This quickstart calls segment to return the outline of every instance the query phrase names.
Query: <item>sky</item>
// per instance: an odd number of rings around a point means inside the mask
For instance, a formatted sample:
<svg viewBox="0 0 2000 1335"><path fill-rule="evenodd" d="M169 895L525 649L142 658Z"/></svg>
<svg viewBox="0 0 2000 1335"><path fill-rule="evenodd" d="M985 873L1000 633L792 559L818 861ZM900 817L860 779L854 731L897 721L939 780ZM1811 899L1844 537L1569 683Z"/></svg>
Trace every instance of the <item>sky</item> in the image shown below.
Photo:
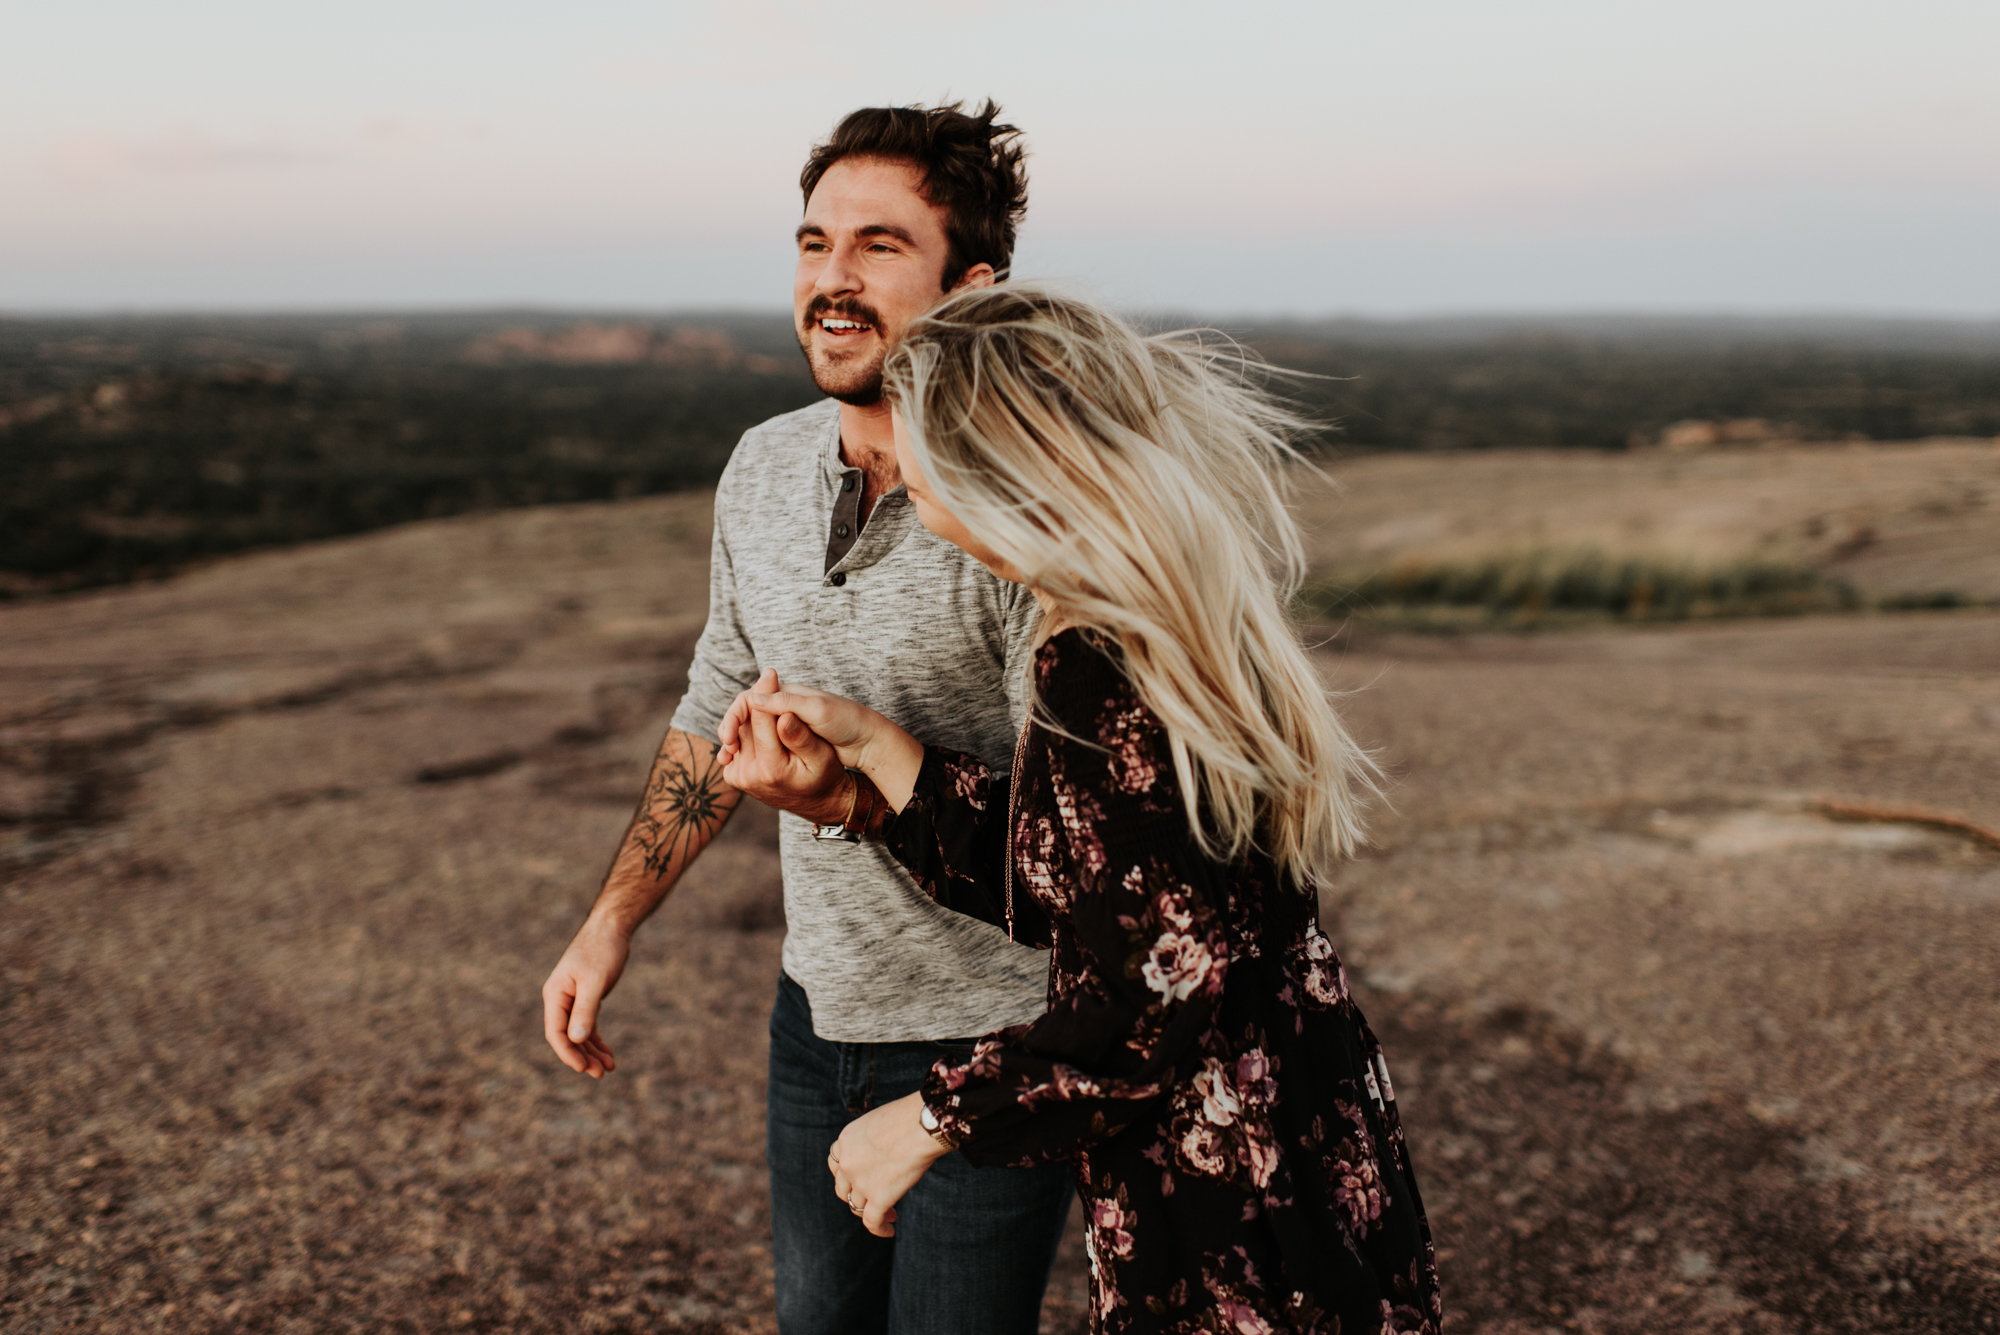
<svg viewBox="0 0 2000 1335"><path fill-rule="evenodd" d="M1380 4L1071 0L687 3L682 0L345 0L337 6L198 0L0 0L0 312L546 306L635 310L788 306L802 156L853 107L993 96L1028 136L1032 189L1015 272L1062 279L1125 307L1238 314L1369 315L1574 311L2000 316L2000 5L1990 0L1621 0L1420 0Z"/></svg>

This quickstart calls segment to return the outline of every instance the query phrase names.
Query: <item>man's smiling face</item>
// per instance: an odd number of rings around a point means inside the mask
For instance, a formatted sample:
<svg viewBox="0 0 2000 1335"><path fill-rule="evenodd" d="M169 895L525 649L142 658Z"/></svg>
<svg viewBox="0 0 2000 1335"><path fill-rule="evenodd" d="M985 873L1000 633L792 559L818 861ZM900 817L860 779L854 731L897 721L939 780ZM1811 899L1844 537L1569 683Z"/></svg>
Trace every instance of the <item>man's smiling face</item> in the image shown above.
<svg viewBox="0 0 2000 1335"><path fill-rule="evenodd" d="M819 388L833 398L861 407L880 402L882 363L909 324L938 302L949 250L944 211L923 198L921 170L906 162L876 158L846 158L829 167L814 189L798 232L798 262L795 277L795 317L799 339ZM993 269L983 263L969 269L963 283L989 280Z"/></svg>

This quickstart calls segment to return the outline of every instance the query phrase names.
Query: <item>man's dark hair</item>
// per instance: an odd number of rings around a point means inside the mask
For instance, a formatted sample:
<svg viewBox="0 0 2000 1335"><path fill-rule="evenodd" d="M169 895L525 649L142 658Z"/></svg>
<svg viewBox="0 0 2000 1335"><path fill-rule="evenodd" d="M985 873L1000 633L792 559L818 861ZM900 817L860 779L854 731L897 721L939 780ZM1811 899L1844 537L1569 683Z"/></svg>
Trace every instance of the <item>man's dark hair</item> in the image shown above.
<svg viewBox="0 0 2000 1335"><path fill-rule="evenodd" d="M944 211L949 248L941 288L950 292L973 265L984 262L1003 275L1011 263L1018 226L1026 210L1027 186L1020 129L995 121L1001 110L990 98L976 112L966 114L963 102L928 108L922 106L867 108L852 112L841 121L829 139L812 149L799 180L806 203L827 169L846 157L868 157L905 161L922 171L924 198Z"/></svg>

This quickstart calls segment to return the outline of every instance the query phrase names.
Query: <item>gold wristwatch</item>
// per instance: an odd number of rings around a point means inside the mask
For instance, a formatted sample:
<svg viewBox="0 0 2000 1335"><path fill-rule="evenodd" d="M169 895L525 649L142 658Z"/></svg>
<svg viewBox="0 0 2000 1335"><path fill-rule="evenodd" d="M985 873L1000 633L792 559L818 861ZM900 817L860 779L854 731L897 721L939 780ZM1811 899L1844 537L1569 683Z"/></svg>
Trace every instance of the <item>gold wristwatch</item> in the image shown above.
<svg viewBox="0 0 2000 1335"><path fill-rule="evenodd" d="M920 1103L920 1126L947 1150L956 1150L955 1144L927 1103Z"/></svg>

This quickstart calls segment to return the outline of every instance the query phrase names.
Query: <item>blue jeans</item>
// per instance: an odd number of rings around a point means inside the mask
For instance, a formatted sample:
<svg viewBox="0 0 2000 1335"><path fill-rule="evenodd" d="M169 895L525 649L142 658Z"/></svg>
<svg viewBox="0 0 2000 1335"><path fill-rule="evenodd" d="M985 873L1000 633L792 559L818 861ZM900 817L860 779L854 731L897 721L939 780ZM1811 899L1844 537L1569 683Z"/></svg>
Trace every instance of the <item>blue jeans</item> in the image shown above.
<svg viewBox="0 0 2000 1335"><path fill-rule="evenodd" d="M845 1124L870 1109L913 1092L939 1057L970 1045L936 1042L844 1043L822 1040L813 1031L809 998L797 983L782 974L771 1021L767 1148L771 1184L778 1327L782 1335L853 1335L864 1332L1032 1335L1070 1202L1070 1168L1064 1163L1024 1169L973 1167L958 1153L942 1157L897 1206L896 1235L887 1239L871 1236L835 1193L826 1157Z"/></svg>

